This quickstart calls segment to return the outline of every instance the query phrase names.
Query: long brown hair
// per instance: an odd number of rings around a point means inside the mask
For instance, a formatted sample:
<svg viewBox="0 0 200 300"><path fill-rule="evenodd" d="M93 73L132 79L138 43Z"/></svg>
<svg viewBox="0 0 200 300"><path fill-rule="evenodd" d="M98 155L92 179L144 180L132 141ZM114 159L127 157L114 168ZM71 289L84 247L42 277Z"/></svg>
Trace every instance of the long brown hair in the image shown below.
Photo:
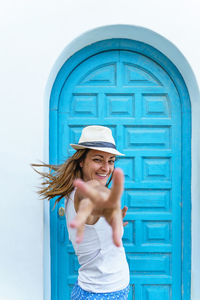
<svg viewBox="0 0 200 300"><path fill-rule="evenodd" d="M90 149L82 149L77 151L61 165L39 164L31 164L35 171L41 175L43 179L42 186L38 192L42 197L43 199L47 199L49 200L57 196L54 207L64 196L68 197L74 188L73 183L75 179L79 178L83 179L82 169L80 166L80 162L84 160L87 154ZM49 172L41 172L35 169L35 167L49 167ZM112 179L112 175L109 181L106 186L108 186Z"/></svg>

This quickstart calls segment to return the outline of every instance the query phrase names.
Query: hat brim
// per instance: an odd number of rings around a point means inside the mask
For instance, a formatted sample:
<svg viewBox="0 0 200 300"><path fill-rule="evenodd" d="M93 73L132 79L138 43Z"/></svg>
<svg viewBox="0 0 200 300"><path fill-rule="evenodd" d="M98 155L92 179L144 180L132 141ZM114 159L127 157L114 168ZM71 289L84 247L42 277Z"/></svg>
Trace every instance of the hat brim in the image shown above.
<svg viewBox="0 0 200 300"><path fill-rule="evenodd" d="M71 147L76 150L85 149L91 149L100 151L109 153L119 156L125 156L125 154L120 153L120 152L113 148L101 147L92 147L86 146L75 144L70 144Z"/></svg>

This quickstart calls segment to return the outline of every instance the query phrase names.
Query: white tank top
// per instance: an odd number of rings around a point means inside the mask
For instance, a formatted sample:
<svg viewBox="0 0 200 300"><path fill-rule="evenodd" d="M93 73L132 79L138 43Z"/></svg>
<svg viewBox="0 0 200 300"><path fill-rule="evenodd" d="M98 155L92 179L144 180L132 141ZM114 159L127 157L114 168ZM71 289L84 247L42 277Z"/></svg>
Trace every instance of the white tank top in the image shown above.
<svg viewBox="0 0 200 300"><path fill-rule="evenodd" d="M125 288L129 283L129 269L125 253L124 246L116 247L113 242L112 235L112 228L102 216L94 225L85 225L84 237L82 242L79 244L75 243L76 237L76 230L69 227L68 225L74 218L76 214L74 206L74 198L75 190L73 190L69 198L65 202L65 212L69 237L72 243L80 265L78 279L78 283L81 288L87 291L99 293L113 292Z"/></svg>

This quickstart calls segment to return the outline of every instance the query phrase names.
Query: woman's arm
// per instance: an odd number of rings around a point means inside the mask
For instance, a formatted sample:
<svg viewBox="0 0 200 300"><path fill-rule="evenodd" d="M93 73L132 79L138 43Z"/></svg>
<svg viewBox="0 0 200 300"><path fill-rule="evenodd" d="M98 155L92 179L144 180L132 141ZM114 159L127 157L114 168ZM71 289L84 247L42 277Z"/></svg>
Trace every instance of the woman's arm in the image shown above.
<svg viewBox="0 0 200 300"><path fill-rule="evenodd" d="M113 240L116 246L121 246L122 226L122 214L125 214L127 209L122 213L121 210L121 196L123 192L124 178L123 173L121 169L115 169L113 176L113 184L111 190L103 186L96 181L85 182L79 179L74 181L74 185L77 189L78 203L75 197L75 208L77 212L77 216L75 218L69 225L73 228L77 228L77 242L81 242L83 236L84 226L87 221L89 216L93 215L92 216L98 219L99 216L104 216L108 223L111 225L113 233Z"/></svg>

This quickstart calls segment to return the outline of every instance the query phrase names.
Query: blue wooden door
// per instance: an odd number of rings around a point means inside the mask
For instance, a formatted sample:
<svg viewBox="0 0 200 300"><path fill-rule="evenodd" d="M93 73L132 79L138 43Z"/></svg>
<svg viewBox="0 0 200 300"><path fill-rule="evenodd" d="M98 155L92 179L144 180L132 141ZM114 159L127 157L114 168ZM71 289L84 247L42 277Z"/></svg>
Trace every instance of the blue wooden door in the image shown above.
<svg viewBox="0 0 200 300"><path fill-rule="evenodd" d="M75 152L68 144L78 142L81 131L84 126L96 124L110 127L117 144L118 150L127 156L118 159L117 165L123 169L125 174L125 189L121 206L128 205L128 212L126 218L130 223L126 226L123 240L130 269L131 279L131 287L129 299L146 300L176 300L185 299L182 295L183 280L182 259L183 248L182 241L182 142L182 112L180 94L173 80L162 66L150 57L139 52L118 47L120 49L109 49L90 55L74 67L68 75L63 70L61 79L57 78L57 85L58 91L54 88L52 95L58 97L58 107L51 110L52 117L54 121L50 123L50 140L54 139L54 147L52 144L52 162L61 163ZM62 200L55 211L51 212L51 233L52 273L52 299L64 300L69 299L70 291L77 278L78 263L71 244L69 241L64 217L60 217L57 212L60 207L65 205Z"/></svg>

